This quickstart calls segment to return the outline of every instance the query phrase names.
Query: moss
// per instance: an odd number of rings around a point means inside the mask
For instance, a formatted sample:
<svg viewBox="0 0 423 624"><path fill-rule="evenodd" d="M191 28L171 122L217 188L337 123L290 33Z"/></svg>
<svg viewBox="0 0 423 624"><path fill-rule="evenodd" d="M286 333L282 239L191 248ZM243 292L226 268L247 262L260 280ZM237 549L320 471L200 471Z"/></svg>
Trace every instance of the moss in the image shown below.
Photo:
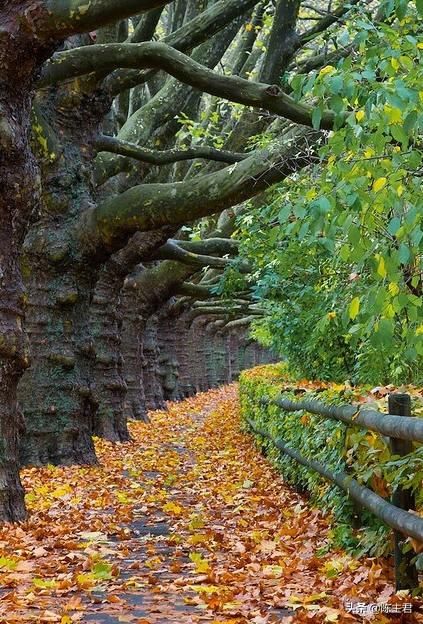
<svg viewBox="0 0 423 624"><path fill-rule="evenodd" d="M53 353L48 356L50 361L63 367L64 369L69 370L74 368L76 363L75 357L73 355L57 354Z"/></svg>
<svg viewBox="0 0 423 624"><path fill-rule="evenodd" d="M56 299L57 303L61 305L71 305L75 304L78 300L79 296L77 289L67 289L69 290L64 290L58 293Z"/></svg>

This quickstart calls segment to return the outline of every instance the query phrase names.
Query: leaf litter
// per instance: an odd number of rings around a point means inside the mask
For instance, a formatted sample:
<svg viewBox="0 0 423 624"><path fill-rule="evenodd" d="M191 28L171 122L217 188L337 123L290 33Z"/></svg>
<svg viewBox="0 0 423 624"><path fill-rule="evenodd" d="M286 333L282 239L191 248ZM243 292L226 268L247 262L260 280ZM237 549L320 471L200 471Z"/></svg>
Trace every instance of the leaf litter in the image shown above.
<svg viewBox="0 0 423 624"><path fill-rule="evenodd" d="M117 445L97 438L96 448L100 464L94 467L47 467L26 469L21 472L30 516L24 524L0 526L0 623L29 622L71 624L80 622L150 624L162 622L228 624L256 624L316 622L363 622L363 617L345 611L346 603L411 602L410 597L393 593L392 568L387 561L368 557L357 561L341 551L330 550L330 519L309 505L306 498L292 490L262 456L250 436L241 432L236 384L204 393L151 414L151 424L130 423L132 442ZM378 624L421 621L417 611L408 617L378 614L370 620Z"/></svg>

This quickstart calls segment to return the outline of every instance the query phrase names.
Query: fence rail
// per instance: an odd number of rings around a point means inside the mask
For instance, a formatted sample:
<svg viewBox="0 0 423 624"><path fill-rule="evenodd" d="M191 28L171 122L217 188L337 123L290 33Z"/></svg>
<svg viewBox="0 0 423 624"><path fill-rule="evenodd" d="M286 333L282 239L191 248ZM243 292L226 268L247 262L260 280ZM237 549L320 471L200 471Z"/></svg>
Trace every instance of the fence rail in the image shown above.
<svg viewBox="0 0 423 624"><path fill-rule="evenodd" d="M265 399L262 400L264 404L273 404L277 405L287 412L304 411L343 422L347 424L356 425L361 427L387 436L405 440L414 441L423 443L423 421L412 417L389 414L385 414L376 410L366 408L353 405L331 406L315 400L293 401L288 399L280 398L275 400Z"/></svg>
<svg viewBox="0 0 423 624"><path fill-rule="evenodd" d="M396 590L418 588L418 573L411 552L404 552L404 536L411 537L423 544L423 518L409 511L415 507L415 500L409 491L398 488L393 492L390 503L367 487L362 485L350 475L342 471L333 472L322 463L304 458L296 449L292 448L282 439L273 437L266 431L255 424L250 418L245 419L253 432L269 440L281 451L306 468L313 470L340 488L352 499L370 511L394 530L394 551ZM287 412L306 411L326 418L338 420L348 424L377 432L390 438L391 448L396 455L404 456L412 451L412 441L423 442L423 421L411 416L411 400L408 394L393 393L389 397L389 415L375 410L367 409L354 405L332 406L313 400L294 401L281 397L273 399L267 397L260 400L261 405L275 405Z"/></svg>

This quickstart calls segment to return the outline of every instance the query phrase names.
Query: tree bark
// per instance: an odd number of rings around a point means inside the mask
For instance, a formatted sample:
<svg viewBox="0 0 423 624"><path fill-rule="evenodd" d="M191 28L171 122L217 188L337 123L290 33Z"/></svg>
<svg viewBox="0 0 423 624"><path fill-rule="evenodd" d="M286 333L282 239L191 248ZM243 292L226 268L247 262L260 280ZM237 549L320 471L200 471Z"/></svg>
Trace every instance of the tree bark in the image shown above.
<svg viewBox="0 0 423 624"><path fill-rule="evenodd" d="M142 337L143 360L144 364L142 374L146 407L147 411L154 410L165 409L165 400L160 375L160 370L159 355L160 353L158 341L158 316L155 314L148 318Z"/></svg>
<svg viewBox="0 0 423 624"><path fill-rule="evenodd" d="M0 520L19 521L25 518L24 492L20 482L18 468L18 450L19 436L23 428L23 418L17 402L17 384L29 362L27 345L23 330L24 294L19 263L20 250L31 215L37 211L39 200L39 172L30 148L29 139L33 78L50 51L48 46L43 45L28 26L32 10L40 9L36 2L9 2L0 13L0 439Z"/></svg>
<svg viewBox="0 0 423 624"><path fill-rule="evenodd" d="M91 182L92 168L92 151L86 148L98 131L97 126L104 113L101 100L97 102L97 117L87 116L85 104L92 105L82 94L77 94L69 87L39 97L34 105L36 113L34 139L42 169L43 189L40 215L29 231L24 243L23 262L28 298L27 329L31 345L32 366L25 374L19 386L19 396L25 410L27 429L21 445L21 460L24 465L57 464L95 464L96 458L91 436L96 405L92 373L96 354L88 321L92 295L97 276L98 262L80 245L77 237L80 214L96 203Z"/></svg>
<svg viewBox="0 0 423 624"><path fill-rule="evenodd" d="M127 414L124 406L127 387L124 378L121 344L122 319L124 312L121 303L121 293L125 278L141 260L146 261L167 239L174 230L164 229L146 234L140 232L135 235L124 249L112 256L101 269L95 290L90 312L90 320L91 332L96 349L94 375L96 402L98 406L94 419L93 434L114 441L125 441L129 439L127 424Z"/></svg>
<svg viewBox="0 0 423 624"><path fill-rule="evenodd" d="M138 420L148 422L142 371L144 364L144 356L142 348L142 337L145 327L145 320L139 310L137 293L134 288L127 285L122 292L122 336L121 347L123 359L123 377L127 388L124 403L124 415L127 421Z"/></svg>

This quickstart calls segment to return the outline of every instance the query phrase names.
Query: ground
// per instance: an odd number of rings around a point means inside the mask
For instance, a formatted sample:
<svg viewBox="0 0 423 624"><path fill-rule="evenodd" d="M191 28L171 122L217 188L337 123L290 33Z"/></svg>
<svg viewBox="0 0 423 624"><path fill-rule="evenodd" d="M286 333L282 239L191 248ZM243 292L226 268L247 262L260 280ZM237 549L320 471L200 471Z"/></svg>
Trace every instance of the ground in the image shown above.
<svg viewBox="0 0 423 624"><path fill-rule="evenodd" d="M241 432L237 388L235 384L170 406L168 411L151 413L151 424L131 423L132 442L116 445L100 440L95 441L100 462L96 468L58 467L31 468L23 471L30 517L24 525L0 528L0 622L114 623L152 624L161 623L261 624L297 622L363 622L363 617L346 612L346 602L381 603L392 599L392 571L387 562L372 559L356 560L337 550L330 550L330 521L312 507L306 499L288 487L255 446L251 437ZM372 622L385 623L418 621L415 616L377 616Z"/></svg>

